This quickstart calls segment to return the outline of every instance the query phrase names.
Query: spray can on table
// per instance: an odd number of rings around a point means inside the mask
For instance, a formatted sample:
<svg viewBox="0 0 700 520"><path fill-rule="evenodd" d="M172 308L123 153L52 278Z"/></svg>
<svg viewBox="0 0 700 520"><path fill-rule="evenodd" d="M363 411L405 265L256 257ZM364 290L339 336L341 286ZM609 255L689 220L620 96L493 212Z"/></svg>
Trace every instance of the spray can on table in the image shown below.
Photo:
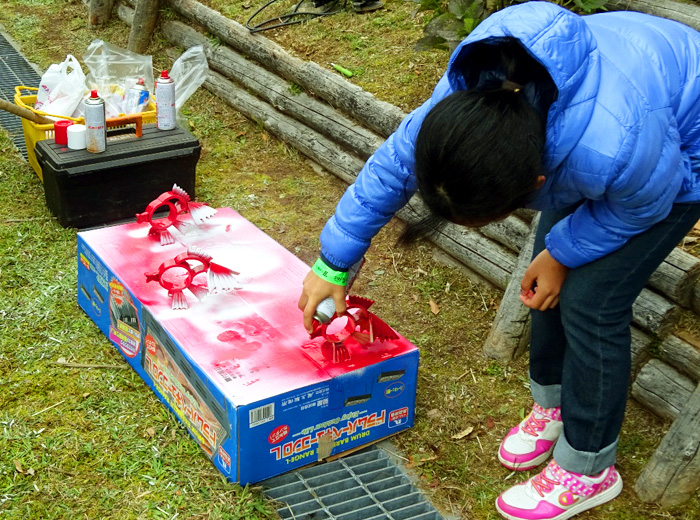
<svg viewBox="0 0 700 520"><path fill-rule="evenodd" d="M176 128L175 86L174 81L169 76L167 70L163 70L160 77L156 79L155 86L156 110L157 128L160 130L171 130Z"/></svg>
<svg viewBox="0 0 700 520"><path fill-rule="evenodd" d="M313 318L322 323L326 323L330 321L336 310L334 301L330 296L320 302L317 306L316 311ZM360 269L365 262L365 258L363 257L348 269L348 280L346 286L346 296L355 280Z"/></svg>
<svg viewBox="0 0 700 520"><path fill-rule="evenodd" d="M92 90L90 96L84 100L84 113L86 128L86 148L88 152L95 153L100 153L105 151L106 147L106 122L105 105L104 100L98 96L97 90Z"/></svg>
<svg viewBox="0 0 700 520"><path fill-rule="evenodd" d="M137 81L127 92L124 99L124 113L129 114L133 114L143 112L148 105L149 97L149 93L143 78L139 78Z"/></svg>

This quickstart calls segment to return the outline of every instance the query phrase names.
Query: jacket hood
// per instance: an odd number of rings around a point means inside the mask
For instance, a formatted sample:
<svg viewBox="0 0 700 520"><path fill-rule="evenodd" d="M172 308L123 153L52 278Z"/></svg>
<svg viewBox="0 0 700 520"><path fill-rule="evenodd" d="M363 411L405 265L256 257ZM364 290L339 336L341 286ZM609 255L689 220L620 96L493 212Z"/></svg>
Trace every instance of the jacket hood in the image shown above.
<svg viewBox="0 0 700 520"><path fill-rule="evenodd" d="M474 42L493 40L495 44L499 39L509 37L517 39L526 50L546 68L558 90L558 97L550 107L547 117L547 135L545 147L544 166L547 172L559 166L576 144L583 133L591 117L600 80L599 56L595 39L582 17L549 2L528 2L498 11L487 18L456 48L449 61L446 73L452 91L465 90L467 86L464 71L464 64Z"/></svg>

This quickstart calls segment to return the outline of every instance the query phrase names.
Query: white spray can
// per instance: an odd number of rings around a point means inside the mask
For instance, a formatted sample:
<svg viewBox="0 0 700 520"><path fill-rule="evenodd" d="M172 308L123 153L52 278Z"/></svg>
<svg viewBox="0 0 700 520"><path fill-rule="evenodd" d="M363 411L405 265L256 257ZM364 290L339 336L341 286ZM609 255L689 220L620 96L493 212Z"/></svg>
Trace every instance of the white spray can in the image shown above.
<svg viewBox="0 0 700 520"><path fill-rule="evenodd" d="M137 82L126 92L124 99L124 114L131 114L143 112L147 107L149 99L149 93L147 89L143 78L139 78Z"/></svg>
<svg viewBox="0 0 700 520"><path fill-rule="evenodd" d="M100 153L105 151L106 147L106 124L105 103L98 95L97 90L92 90L90 96L84 100L84 113L86 129L86 148L88 152L95 153Z"/></svg>
<svg viewBox="0 0 700 520"><path fill-rule="evenodd" d="M336 311L335 308L335 302L330 296L320 302L317 306L314 318L320 322L325 323L329 322ZM348 273L348 280L346 284L346 296L355 280L360 269L364 263L365 258L363 257L349 268Z"/></svg>
<svg viewBox="0 0 700 520"><path fill-rule="evenodd" d="M156 79L155 86L156 108L157 128L160 130L171 130L176 128L175 86L174 81L169 76L167 70L163 70L160 77Z"/></svg>

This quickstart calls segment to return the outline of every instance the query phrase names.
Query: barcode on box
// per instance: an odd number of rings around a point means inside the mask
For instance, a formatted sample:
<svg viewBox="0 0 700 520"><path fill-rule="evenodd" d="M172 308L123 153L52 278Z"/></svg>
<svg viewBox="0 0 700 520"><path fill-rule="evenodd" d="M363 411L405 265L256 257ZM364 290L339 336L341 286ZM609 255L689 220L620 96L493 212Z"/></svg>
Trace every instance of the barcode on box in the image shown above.
<svg viewBox="0 0 700 520"><path fill-rule="evenodd" d="M249 427L251 428L259 425L274 420L274 403L270 403L270 404L250 410L249 413Z"/></svg>

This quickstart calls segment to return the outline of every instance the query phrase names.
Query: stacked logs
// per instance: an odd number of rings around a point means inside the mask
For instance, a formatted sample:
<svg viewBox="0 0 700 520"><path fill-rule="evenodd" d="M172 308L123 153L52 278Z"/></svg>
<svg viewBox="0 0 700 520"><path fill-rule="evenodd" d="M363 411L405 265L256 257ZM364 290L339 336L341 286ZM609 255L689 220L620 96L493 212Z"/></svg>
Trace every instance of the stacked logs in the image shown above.
<svg viewBox="0 0 700 520"><path fill-rule="evenodd" d="M377 99L338 75L311 62L305 62L290 55L281 47L194 0L168 0L170 8L215 36L223 44L212 45L208 36L179 21L161 21L161 31L172 44L185 48L201 45L206 53L211 71L204 86L223 100L348 183L352 183L365 161L396 128L405 115L400 109ZM700 314L700 260L677 247L654 274L634 305L632 335L633 373L632 396L659 416L676 421L636 485L640 498L672 505L688 498L700 486L697 424L700 419L700 349L691 341L670 334L683 307ZM486 355L507 362L521 354L526 346L529 324L527 309L518 303L519 281L530 260L533 232L538 216L533 211L520 211L502 221L474 230L448 224L434 242L478 276L506 292L484 350ZM416 195L397 216L409 222L421 219L427 211ZM118 9L119 18L131 25L135 11L123 3ZM303 87L305 94L291 94L290 83ZM682 475L685 488L667 486Z"/></svg>

